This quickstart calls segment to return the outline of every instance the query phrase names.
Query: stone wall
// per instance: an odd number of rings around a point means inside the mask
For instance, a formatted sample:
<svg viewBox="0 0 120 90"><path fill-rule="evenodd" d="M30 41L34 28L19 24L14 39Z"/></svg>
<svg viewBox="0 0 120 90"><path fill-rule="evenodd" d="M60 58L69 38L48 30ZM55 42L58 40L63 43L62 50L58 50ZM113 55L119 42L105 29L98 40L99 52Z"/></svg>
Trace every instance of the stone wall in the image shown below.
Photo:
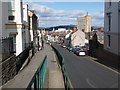
<svg viewBox="0 0 120 90"><path fill-rule="evenodd" d="M3 85L4 84L11 79L16 75L16 58L14 54L13 56L12 56L0 64L0 70L1 68L0 77L0 85Z"/></svg>
<svg viewBox="0 0 120 90"><path fill-rule="evenodd" d="M0 86L1 86L6 83L8 82L6 81L8 81L15 77L15 75L19 72L21 68L23 68L24 65L27 61L27 65L28 64L33 55L33 49L29 49L29 48L25 50L20 54L20 55L16 57L17 56L13 55L11 57L0 63Z"/></svg>

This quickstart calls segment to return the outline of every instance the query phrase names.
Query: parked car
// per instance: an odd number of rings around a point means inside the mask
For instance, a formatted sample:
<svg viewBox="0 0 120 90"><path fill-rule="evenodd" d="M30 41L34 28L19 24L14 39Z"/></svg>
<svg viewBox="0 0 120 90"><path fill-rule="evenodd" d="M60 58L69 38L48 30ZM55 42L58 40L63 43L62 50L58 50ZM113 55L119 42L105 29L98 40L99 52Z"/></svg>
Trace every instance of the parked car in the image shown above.
<svg viewBox="0 0 120 90"><path fill-rule="evenodd" d="M61 45L62 48L66 48L66 46L65 45Z"/></svg>
<svg viewBox="0 0 120 90"><path fill-rule="evenodd" d="M84 50L89 50L89 46L82 46L81 48Z"/></svg>
<svg viewBox="0 0 120 90"><path fill-rule="evenodd" d="M76 46L74 47L76 48L80 48L82 47L78 45Z"/></svg>
<svg viewBox="0 0 120 90"><path fill-rule="evenodd" d="M65 49L69 50L69 52L72 51L73 48L69 46Z"/></svg>
<svg viewBox="0 0 120 90"><path fill-rule="evenodd" d="M75 55L77 51L81 49L79 48L74 48L73 53L75 53Z"/></svg>
<svg viewBox="0 0 120 90"><path fill-rule="evenodd" d="M46 44L49 44L51 42L48 40L47 39Z"/></svg>
<svg viewBox="0 0 120 90"><path fill-rule="evenodd" d="M85 56L86 55L86 51L82 49L76 51L76 55L81 56Z"/></svg>

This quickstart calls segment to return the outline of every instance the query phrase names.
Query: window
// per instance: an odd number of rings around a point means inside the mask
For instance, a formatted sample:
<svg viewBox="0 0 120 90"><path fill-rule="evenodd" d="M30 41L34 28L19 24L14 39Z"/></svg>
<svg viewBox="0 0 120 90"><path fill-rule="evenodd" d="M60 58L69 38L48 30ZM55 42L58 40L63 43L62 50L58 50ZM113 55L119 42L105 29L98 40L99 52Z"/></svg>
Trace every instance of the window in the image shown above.
<svg viewBox="0 0 120 90"><path fill-rule="evenodd" d="M109 20L108 22L109 24L108 23L109 29L110 32L111 30L111 16L108 16Z"/></svg>
<svg viewBox="0 0 120 90"><path fill-rule="evenodd" d="M13 38L13 50L16 51L16 34L10 34L9 37Z"/></svg>
<svg viewBox="0 0 120 90"><path fill-rule="evenodd" d="M11 16L8 16L8 20L14 20L14 16L13 15L9 15Z"/></svg>
<svg viewBox="0 0 120 90"><path fill-rule="evenodd" d="M15 20L15 0L9 0L8 5L8 20L11 21Z"/></svg>
<svg viewBox="0 0 120 90"><path fill-rule="evenodd" d="M109 5L110 7L112 3L111 0L109 0Z"/></svg>
<svg viewBox="0 0 120 90"><path fill-rule="evenodd" d="M107 13L108 19L108 30L111 31L111 13Z"/></svg>
<svg viewBox="0 0 120 90"><path fill-rule="evenodd" d="M8 5L8 10L15 10L15 0L9 0Z"/></svg>
<svg viewBox="0 0 120 90"><path fill-rule="evenodd" d="M109 34L108 36L108 47L112 46L111 45L111 39Z"/></svg>

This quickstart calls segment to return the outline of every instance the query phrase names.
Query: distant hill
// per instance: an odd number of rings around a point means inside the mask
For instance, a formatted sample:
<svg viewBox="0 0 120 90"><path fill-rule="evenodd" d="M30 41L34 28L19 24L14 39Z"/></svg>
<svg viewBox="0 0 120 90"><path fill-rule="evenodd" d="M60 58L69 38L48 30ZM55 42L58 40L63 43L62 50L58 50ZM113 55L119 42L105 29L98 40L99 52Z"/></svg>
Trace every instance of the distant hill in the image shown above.
<svg viewBox="0 0 120 90"><path fill-rule="evenodd" d="M61 26L48 27L39 27L39 29L43 28L44 29L47 31L52 31L54 27L55 30L58 30L58 28L66 28L68 31L68 29L72 29L72 31L74 27L77 27L77 25L59 25ZM91 29L93 30L97 30L101 28L102 27L96 26L92 26Z"/></svg>
<svg viewBox="0 0 120 90"><path fill-rule="evenodd" d="M54 27L55 31L56 30L59 28L66 28L67 30L70 29L74 29L72 28L76 27L76 25L61 25L61 26L49 27L45 28L46 31L52 31ZM40 26L39 30L41 28Z"/></svg>

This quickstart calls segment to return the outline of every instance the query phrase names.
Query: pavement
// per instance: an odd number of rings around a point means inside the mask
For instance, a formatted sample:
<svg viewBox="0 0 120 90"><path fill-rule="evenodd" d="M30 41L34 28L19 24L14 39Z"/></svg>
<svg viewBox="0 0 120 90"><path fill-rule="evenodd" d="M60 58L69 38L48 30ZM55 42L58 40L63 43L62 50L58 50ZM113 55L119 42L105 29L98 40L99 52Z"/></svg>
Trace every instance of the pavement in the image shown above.
<svg viewBox="0 0 120 90"><path fill-rule="evenodd" d="M13 79L9 81L4 85L3 84L2 88L26 88L31 80L35 73L42 61L46 54L47 56L47 62L48 66L47 69L47 73L46 77L47 75L45 82L45 86L43 87L48 88L64 88L64 83L62 73L59 67L59 65L56 60L57 60L56 56L50 45L44 44L44 49L36 53L32 58L27 66L16 75Z"/></svg>
<svg viewBox="0 0 120 90"><path fill-rule="evenodd" d="M64 62L66 67L66 71L69 78L72 84L73 88L118 88L119 86L119 74L113 70L109 68L104 65L97 63L93 60L92 60L86 56L78 56L73 53L74 52L70 52L66 49L59 46L61 45L56 45L55 43L54 47L60 52L63 57L65 62Z"/></svg>

